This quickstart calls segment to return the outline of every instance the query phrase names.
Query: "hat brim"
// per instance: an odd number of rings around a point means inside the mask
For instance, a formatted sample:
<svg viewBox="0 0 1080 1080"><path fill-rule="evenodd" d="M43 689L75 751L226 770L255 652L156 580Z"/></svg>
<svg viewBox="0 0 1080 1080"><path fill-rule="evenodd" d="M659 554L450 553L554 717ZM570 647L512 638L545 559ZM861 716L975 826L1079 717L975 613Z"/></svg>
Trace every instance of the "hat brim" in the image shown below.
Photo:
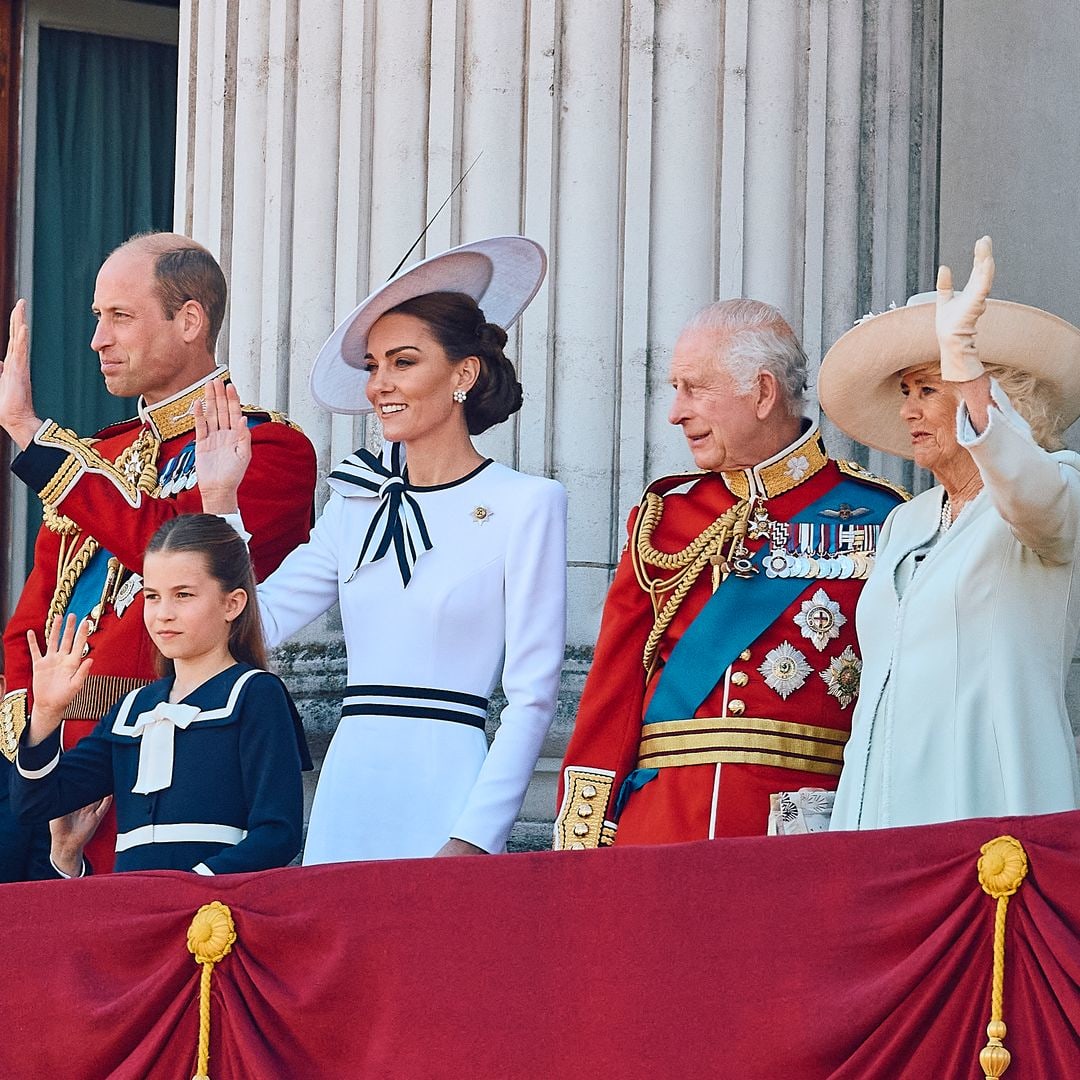
<svg viewBox="0 0 1080 1080"><path fill-rule="evenodd" d="M935 304L929 301L894 309L864 320L843 335L825 355L816 386L822 409L838 428L864 445L910 459L913 455L910 432L900 417L899 373L915 366L939 362L940 356L935 329ZM981 362L1024 370L1049 385L1064 429L1080 417L1080 329L1051 313L1026 305L991 298L978 323L978 351Z"/></svg>
<svg viewBox="0 0 1080 1080"><path fill-rule="evenodd" d="M371 293L344 319L321 348L312 367L309 383L313 398L332 413L359 414L373 410L365 395L368 374L363 368L369 330L381 316L404 301L433 292L448 291L465 293L476 301L486 320L508 331L536 294L546 274L546 255L541 245L523 236L499 236L460 246L417 263Z"/></svg>

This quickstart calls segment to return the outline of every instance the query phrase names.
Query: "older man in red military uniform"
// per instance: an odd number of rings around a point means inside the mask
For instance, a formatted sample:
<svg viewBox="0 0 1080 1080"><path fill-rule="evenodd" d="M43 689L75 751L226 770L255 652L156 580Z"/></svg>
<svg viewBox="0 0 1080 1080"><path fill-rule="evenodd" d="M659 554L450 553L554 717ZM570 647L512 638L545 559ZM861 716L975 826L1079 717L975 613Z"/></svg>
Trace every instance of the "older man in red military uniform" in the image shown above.
<svg viewBox="0 0 1080 1080"><path fill-rule="evenodd" d="M870 567L880 523L903 494L855 465L829 459L815 423L802 416L808 362L793 332L775 308L749 299L710 304L687 325L674 348L670 377L675 394L669 420L682 428L699 472L662 478L651 485L629 519L629 538L605 605L600 634L564 763L554 847L576 849L627 843L662 843L766 833L773 797L805 788L835 789L861 671L854 625L855 602Z"/></svg>
<svg viewBox="0 0 1080 1080"><path fill-rule="evenodd" d="M225 308L226 284L219 265L205 248L178 234L158 233L134 237L110 255L97 276L93 309L99 324L91 342L110 394L138 398L137 416L84 440L33 412L24 300L16 304L0 385L0 423L21 449L12 469L41 496L45 519L36 541L32 571L5 633L8 691L0 707L0 746L10 761L30 706L31 666L26 633L32 631L41 639L67 612L92 621L93 672L64 720L64 746L70 748L124 693L155 678L154 648L142 625L141 570L144 547L158 526L175 515L202 512L194 465L194 410L210 380L229 377L213 355ZM316 467L314 449L300 430L277 414L255 408L245 409L252 432L252 462L239 493L244 520L252 534L250 549L258 579L266 577L309 534ZM116 828L106 823L86 850L98 871L111 869Z"/></svg>

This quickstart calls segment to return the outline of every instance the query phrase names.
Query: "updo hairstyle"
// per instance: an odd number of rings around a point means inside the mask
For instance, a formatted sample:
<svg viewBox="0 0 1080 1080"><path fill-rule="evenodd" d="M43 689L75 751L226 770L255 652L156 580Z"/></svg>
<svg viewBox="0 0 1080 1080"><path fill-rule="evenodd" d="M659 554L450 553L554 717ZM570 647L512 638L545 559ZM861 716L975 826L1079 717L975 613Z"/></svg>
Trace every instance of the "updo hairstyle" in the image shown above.
<svg viewBox="0 0 1080 1080"><path fill-rule="evenodd" d="M505 329L486 321L483 313L473 298L463 293L445 291L428 293L405 301L385 313L410 315L423 321L452 363L458 363L468 356L476 356L480 362L480 369L475 383L469 391L464 407L469 434L477 435L502 422L522 407L522 389L513 366L502 350L508 340Z"/></svg>

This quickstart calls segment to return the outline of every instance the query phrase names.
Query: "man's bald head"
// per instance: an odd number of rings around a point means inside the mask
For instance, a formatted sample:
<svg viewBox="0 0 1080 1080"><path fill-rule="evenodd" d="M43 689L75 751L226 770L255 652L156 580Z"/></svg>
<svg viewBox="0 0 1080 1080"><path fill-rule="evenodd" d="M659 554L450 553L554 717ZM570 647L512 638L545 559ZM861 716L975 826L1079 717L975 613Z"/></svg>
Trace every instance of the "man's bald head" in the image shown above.
<svg viewBox="0 0 1080 1080"><path fill-rule="evenodd" d="M192 300L198 303L206 314L207 324L206 348L209 354L213 354L224 317L227 295L227 287L223 272L213 255L204 247L188 237L172 232L151 232L134 235L109 254L146 255L152 265L155 281L155 290L166 318L171 320L185 303Z"/></svg>

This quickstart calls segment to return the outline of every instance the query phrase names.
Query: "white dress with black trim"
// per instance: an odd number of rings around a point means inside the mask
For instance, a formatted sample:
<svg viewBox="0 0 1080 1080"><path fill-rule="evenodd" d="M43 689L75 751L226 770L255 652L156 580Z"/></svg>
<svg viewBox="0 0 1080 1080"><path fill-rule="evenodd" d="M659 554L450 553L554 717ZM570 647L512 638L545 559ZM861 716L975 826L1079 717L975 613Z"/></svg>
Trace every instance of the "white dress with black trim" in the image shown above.
<svg viewBox="0 0 1080 1080"><path fill-rule="evenodd" d="M293 552L259 588L260 606L269 643L278 644L339 601L348 658L348 684L339 723L323 764L311 814L304 863L431 856L452 836L491 852L503 851L554 713L565 644L566 495L562 485L488 461L459 481L433 488L408 485L399 444L387 444L381 460L364 450L350 456L329 477L332 494L307 543ZM500 678L507 701L490 751L483 731L488 701Z"/></svg>

